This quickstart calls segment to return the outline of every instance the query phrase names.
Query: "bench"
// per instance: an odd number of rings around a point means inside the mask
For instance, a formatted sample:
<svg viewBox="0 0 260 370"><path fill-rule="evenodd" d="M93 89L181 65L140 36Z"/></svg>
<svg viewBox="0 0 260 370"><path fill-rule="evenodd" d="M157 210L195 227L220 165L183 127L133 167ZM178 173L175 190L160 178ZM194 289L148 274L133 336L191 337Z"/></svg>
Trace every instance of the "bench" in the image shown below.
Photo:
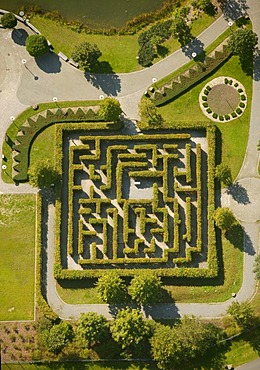
<svg viewBox="0 0 260 370"><path fill-rule="evenodd" d="M64 54L61 52L59 52L58 55L60 58L67 62L68 61L68 57Z"/></svg>
<svg viewBox="0 0 260 370"><path fill-rule="evenodd" d="M79 68L79 64L72 59L69 59L69 63L73 66L77 68Z"/></svg>

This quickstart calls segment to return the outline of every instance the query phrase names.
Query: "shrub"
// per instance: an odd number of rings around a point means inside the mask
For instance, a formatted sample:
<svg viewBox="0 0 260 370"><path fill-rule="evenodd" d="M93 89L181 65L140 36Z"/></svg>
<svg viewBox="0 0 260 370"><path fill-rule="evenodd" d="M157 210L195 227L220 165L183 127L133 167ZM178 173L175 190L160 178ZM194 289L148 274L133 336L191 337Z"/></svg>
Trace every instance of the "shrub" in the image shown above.
<svg viewBox="0 0 260 370"><path fill-rule="evenodd" d="M71 55L72 59L76 62L78 62L80 66L86 70L90 70L91 68L97 64L98 59L102 54L97 45L95 44L91 44L87 42L82 42L81 44L77 45Z"/></svg>
<svg viewBox="0 0 260 370"><path fill-rule="evenodd" d="M237 116L238 115L234 112L231 113L232 118L236 118Z"/></svg>
<svg viewBox="0 0 260 370"><path fill-rule="evenodd" d="M228 78L225 78L224 81L225 84L228 84L229 81Z"/></svg>
<svg viewBox="0 0 260 370"><path fill-rule="evenodd" d="M238 83L236 82L234 85L234 87L238 87Z"/></svg>
<svg viewBox="0 0 260 370"><path fill-rule="evenodd" d="M10 12L2 15L1 19L1 23L4 28L8 28L9 29L14 28L17 24L17 20L14 14Z"/></svg>
<svg viewBox="0 0 260 370"><path fill-rule="evenodd" d="M204 96L203 94L202 99L203 101L207 101L207 96Z"/></svg>
<svg viewBox="0 0 260 370"><path fill-rule="evenodd" d="M239 88L238 91L239 93L243 93L243 89Z"/></svg>
<svg viewBox="0 0 260 370"><path fill-rule="evenodd" d="M208 103L204 102L202 105L206 108L208 107Z"/></svg>
<svg viewBox="0 0 260 370"><path fill-rule="evenodd" d="M222 208L220 207L216 209L214 217L216 225L216 226L222 230L228 230L232 228L234 226L238 224L238 223L233 213L229 208L225 207Z"/></svg>
<svg viewBox="0 0 260 370"><path fill-rule="evenodd" d="M241 100L244 101L246 100L246 96L245 95L241 95Z"/></svg>
<svg viewBox="0 0 260 370"><path fill-rule="evenodd" d="M116 271L112 271L105 274L99 278L96 284L97 289L99 297L105 302L110 304L113 303L121 303L125 300L126 296L126 287L123 280L121 279L119 275Z"/></svg>
<svg viewBox="0 0 260 370"><path fill-rule="evenodd" d="M220 115L219 118L220 121L224 121L224 116L222 115Z"/></svg>
<svg viewBox="0 0 260 370"><path fill-rule="evenodd" d="M206 89L204 89L203 93L206 95L210 94L208 93L210 92Z"/></svg>
<svg viewBox="0 0 260 370"><path fill-rule="evenodd" d="M239 107L244 108L245 106L246 105L242 102L240 102Z"/></svg>
<svg viewBox="0 0 260 370"><path fill-rule="evenodd" d="M122 111L120 104L118 100L114 98L106 97L108 98L106 98L100 102L100 107L98 113L99 116L102 120L107 121L117 121Z"/></svg>
<svg viewBox="0 0 260 370"><path fill-rule="evenodd" d="M162 284L161 279L152 273L148 272L145 274L139 274L135 276L132 280L129 288L129 292L132 298L140 304L146 304L157 303L161 301L162 297Z"/></svg>
<svg viewBox="0 0 260 370"><path fill-rule="evenodd" d="M31 56L36 57L40 56L46 53L49 49L48 43L46 38L42 35L34 34L36 35L29 35L26 40L26 49Z"/></svg>
<svg viewBox="0 0 260 370"><path fill-rule="evenodd" d="M207 84L206 89L209 91L211 91L212 88L208 85Z"/></svg>
<svg viewBox="0 0 260 370"><path fill-rule="evenodd" d="M146 67L150 66L156 54L153 45L149 42L147 42L141 47L138 53L138 63L143 66Z"/></svg>
<svg viewBox="0 0 260 370"><path fill-rule="evenodd" d="M211 108L208 108L206 109L207 113L211 114L212 112Z"/></svg>
<svg viewBox="0 0 260 370"><path fill-rule="evenodd" d="M231 78L229 81L229 85L232 85L233 84L233 80Z"/></svg>
<svg viewBox="0 0 260 370"><path fill-rule="evenodd" d="M214 112L212 116L213 116L213 118L217 119L218 117L217 113Z"/></svg>
<svg viewBox="0 0 260 370"><path fill-rule="evenodd" d="M227 113L225 116L225 120L230 120L230 117Z"/></svg>
<svg viewBox="0 0 260 370"><path fill-rule="evenodd" d="M242 115L242 111L239 107L236 109L236 113L240 115L241 113Z"/></svg>

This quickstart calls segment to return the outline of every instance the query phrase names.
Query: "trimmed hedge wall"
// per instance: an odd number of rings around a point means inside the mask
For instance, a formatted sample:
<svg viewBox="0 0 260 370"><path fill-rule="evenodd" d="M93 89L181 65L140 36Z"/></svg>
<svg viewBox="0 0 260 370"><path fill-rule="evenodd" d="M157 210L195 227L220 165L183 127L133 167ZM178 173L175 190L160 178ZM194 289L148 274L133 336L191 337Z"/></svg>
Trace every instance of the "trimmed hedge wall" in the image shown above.
<svg viewBox="0 0 260 370"><path fill-rule="evenodd" d="M188 69L177 76L162 87L158 89L155 89L155 91L150 97L153 102L157 106L164 104L168 101L171 100L179 95L189 89L196 83L205 77L213 71L218 67L226 60L230 57L231 53L227 45L227 39L221 45L221 50L220 46L206 57L204 62L198 62L195 66ZM205 90L207 94L208 94L208 90Z"/></svg>
<svg viewBox="0 0 260 370"><path fill-rule="evenodd" d="M214 179L215 157L215 127L204 124L195 124L194 126L188 125L181 129L205 129L208 142L208 154L207 158L208 168L208 205L203 204L208 210L208 243L207 268L191 268L184 265L191 260L193 252L201 252L201 232L202 226L200 197L201 193L201 147L197 143L196 150L196 188L190 188L191 193L197 192L198 196L197 217L197 237L196 246L186 247L186 258L176 258L172 261L180 266L176 268L162 268L158 265L167 260L168 252L178 253L180 241L179 229L180 225L179 206L177 198L170 198L173 202L174 208L174 241L173 248L167 250L163 258L139 258L134 258L135 267L126 268L133 263L133 259L117 258L117 225L114 224L112 245L113 253L112 259L98 259L97 267L97 250L95 242L91 243L91 259L80 258L77 263L88 268L81 270L67 270L62 267L61 258L61 249L66 247L60 245L61 219L61 205L58 199L56 205L56 234L55 257L55 277L61 279L82 279L88 277L98 277L105 272L103 266L114 264L119 274L123 276L132 276L137 272L136 264L146 264L137 271L144 271L152 264L158 275L194 278L212 278L218 275L218 266L213 215L214 209ZM152 204L153 212L157 210L163 214L163 225L152 229L153 233L163 234L164 243L168 241L168 232L165 228L167 217L167 210L158 208L158 187L156 183L153 187L154 199L152 203L149 199L140 199L134 202L141 205L134 209L140 218L140 229L144 229L146 224L154 223L153 218L146 217L143 205ZM102 202L106 200L109 204L110 199L94 198L94 188L93 185L88 199L80 199L79 214L90 214L90 210L87 205L94 200L98 211ZM126 244L129 236L134 230L128 226L128 208L134 200L124 200L122 207L124 215L123 220L123 239ZM187 196L186 208L186 233L183 237L188 243L191 239L191 197ZM58 143L57 147L59 166L61 165L62 154L61 150L62 144L63 130L67 130L67 125L59 125L56 129ZM83 249L82 240L78 240L77 252L73 250L72 241L73 234L69 231L68 244L68 252L72 254L76 252L82 255ZM137 238L132 248L125 247L124 254L137 254L140 245L144 243L143 238ZM139 166L141 162L131 161L130 156L119 153L120 157L126 159L125 165L131 167ZM74 175L70 174L69 179L70 194L81 189L79 185L74 185ZM145 249L145 253L154 253L156 244L153 236L149 247ZM190 158L186 163L186 177L192 182ZM108 208L107 213L111 214L113 221L117 220L117 208ZM118 186L122 180L122 167L118 166L117 181ZM127 137L127 140L145 140L145 134L137 137ZM190 139L190 134L179 134L175 137ZM82 238L87 231L83 231L83 226L79 222ZM186 144L186 153L191 154L191 147ZM180 192L188 190L177 186L175 190ZM146 135L160 140L161 135ZM73 217L72 207L69 211L69 220ZM108 150L107 155L111 163L111 155ZM148 171L144 170L140 173L146 176ZM114 149L119 150L123 146L118 145ZM164 171L159 171L161 176L165 176ZM135 159L143 160L138 154ZM107 161L107 170L111 167ZM92 167L92 176L96 176ZM144 144L148 151L149 144ZM141 150L142 145L135 145ZM69 204L72 204L71 199L69 194ZM104 220L100 220L104 228ZM156 150L151 144L150 149ZM121 139L126 136L117 136ZM131 171L133 176L136 171ZM85 142L87 147L87 136ZM70 156L71 165L73 162ZM163 198L168 198L165 194ZM183 173L178 175L182 177ZM74 125L74 129L78 127Z"/></svg>

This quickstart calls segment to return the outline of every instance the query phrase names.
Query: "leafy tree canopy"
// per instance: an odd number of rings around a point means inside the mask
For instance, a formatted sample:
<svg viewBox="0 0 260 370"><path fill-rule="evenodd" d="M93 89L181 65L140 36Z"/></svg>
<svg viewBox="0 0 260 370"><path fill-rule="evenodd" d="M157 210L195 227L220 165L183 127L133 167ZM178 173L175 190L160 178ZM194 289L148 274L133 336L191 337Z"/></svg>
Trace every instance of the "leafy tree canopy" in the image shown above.
<svg viewBox="0 0 260 370"><path fill-rule="evenodd" d="M51 165L49 161L45 160L41 160L43 161L38 161L33 164L33 165L29 167L28 173L29 177L29 183L33 186L39 188L45 188L50 187L51 183L57 186L59 186L60 182L60 176L57 172L55 168Z"/></svg>
<svg viewBox="0 0 260 370"><path fill-rule="evenodd" d="M91 44L87 42L82 42L82 43L75 47L74 51L73 51L71 56L74 61L79 63L80 66L86 70L91 70L92 67L97 64L98 59L102 54L97 45L95 44Z"/></svg>
<svg viewBox="0 0 260 370"><path fill-rule="evenodd" d="M14 28L17 24L17 20L14 14L10 12L2 15L1 19L1 23L4 28L9 28L7 29Z"/></svg>
<svg viewBox="0 0 260 370"><path fill-rule="evenodd" d="M238 302L232 302L227 311L227 313L231 315L235 321L239 326L245 328L245 327L249 327L253 324L254 314L253 309L248 301L244 301L240 303Z"/></svg>
<svg viewBox="0 0 260 370"><path fill-rule="evenodd" d="M98 280L96 285L99 297L105 302L108 303L121 303L125 301L126 295L126 287L123 280L120 277L116 271L114 271L102 275Z"/></svg>
<svg viewBox="0 0 260 370"><path fill-rule="evenodd" d="M231 35L228 41L228 45L232 52L233 53L240 56L242 59L247 58L252 54L257 44L258 40L257 35L252 30L248 29L239 28L234 32Z"/></svg>
<svg viewBox="0 0 260 370"><path fill-rule="evenodd" d="M45 330L42 336L42 340L44 344L49 351L57 354L58 353L70 342L72 341L73 337L73 331L71 326L68 322L64 321L61 321L60 323L51 327L49 331Z"/></svg>
<svg viewBox="0 0 260 370"><path fill-rule="evenodd" d="M238 224L238 223L233 213L229 208L225 207L222 208L220 207L216 209L215 214L214 216L216 225L222 230L228 230L232 228L234 226Z"/></svg>
<svg viewBox="0 0 260 370"><path fill-rule="evenodd" d="M151 332L150 327L146 319L145 321L142 314L138 309L131 309L128 307L119 311L115 319L111 323L110 329L113 339L121 345L123 350L134 350L138 347L141 347L145 340L149 337Z"/></svg>
<svg viewBox="0 0 260 370"><path fill-rule="evenodd" d="M139 274L135 276L132 280L129 288L129 292L132 298L140 304L146 304L157 303L161 301L162 297L162 285L161 278L151 273L147 272L144 274Z"/></svg>
<svg viewBox="0 0 260 370"><path fill-rule="evenodd" d="M29 35L26 40L26 49L31 56L36 57L43 55L47 52L48 52L49 48L47 40L43 35L36 34L34 35Z"/></svg>
<svg viewBox="0 0 260 370"><path fill-rule="evenodd" d="M82 340L83 344L88 348L93 346L98 343L107 336L108 332L108 323L105 317L94 312L87 313L81 314L80 318L77 325L77 333L78 337Z"/></svg>
<svg viewBox="0 0 260 370"><path fill-rule="evenodd" d="M215 176L227 186L230 186L232 183L232 177L230 168L226 165L222 163L218 165L217 164L215 171Z"/></svg>
<svg viewBox="0 0 260 370"><path fill-rule="evenodd" d="M105 99L100 102L100 106L98 114L99 114L100 118L104 119L106 121L114 121L118 120L119 117L122 112L122 110L120 104L118 100L114 98L106 97Z"/></svg>
<svg viewBox="0 0 260 370"><path fill-rule="evenodd" d="M139 104L139 111L141 119L143 122L147 122L148 125L152 127L157 127L161 126L164 122L163 118L162 117L158 112L158 111L156 107L150 99L143 98Z"/></svg>

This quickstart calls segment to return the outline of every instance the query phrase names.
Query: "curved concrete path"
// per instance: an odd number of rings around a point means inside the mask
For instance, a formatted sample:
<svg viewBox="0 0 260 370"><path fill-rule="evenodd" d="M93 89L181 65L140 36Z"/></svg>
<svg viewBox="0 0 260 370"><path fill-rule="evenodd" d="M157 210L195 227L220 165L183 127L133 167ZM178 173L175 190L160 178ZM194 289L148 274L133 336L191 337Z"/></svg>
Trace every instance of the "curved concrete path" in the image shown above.
<svg viewBox="0 0 260 370"><path fill-rule="evenodd" d="M121 102L124 111L129 118L138 118L137 105L143 92L151 83L153 77L162 78L189 61L189 55L203 44L205 48L228 27L227 21L232 17L232 11L229 17L222 16L210 27L197 38L201 41L193 43L185 52L179 50L155 65L145 70L129 74L107 75L84 75L79 71L59 60L55 54L50 54L48 58L42 58L36 63L34 59L29 57L23 45L14 45L10 31L1 30L0 35L4 40L0 40L0 52L8 63L12 59L11 69L6 67L5 79L0 86L2 90L0 105L2 109L2 124L0 130L0 140L3 141L5 132L10 123L10 115L15 116L24 110L26 106L43 101L52 101L53 96L57 96L59 100L66 100L97 99L101 93L105 95L117 96ZM48 303L63 318L78 317L81 312L94 311L102 313L109 318L113 317L116 309L107 305L70 305L63 302L57 294L55 287L56 283L52 273L54 257L54 207L49 205L47 253L47 283L46 292ZM201 304L162 304L144 308L145 313L148 317L161 318L169 318L178 317L188 313L203 317L216 317L224 315L231 300L223 303ZM245 262L243 286L237 296L239 301L251 298L255 289L255 281L253 281L252 265L253 259L246 256L253 255L258 245L258 235L259 231L258 224L244 222L244 226L249 237L245 240ZM260 117L257 103L260 99L259 85L255 83L255 78L250 131L250 137L257 132L256 128L259 124ZM253 27L260 40L258 19L260 2L250 1L248 3L249 7L248 11L253 20ZM0 191L14 193L16 189L14 185L6 185L0 180ZM255 76L259 76L260 71L257 62L255 68ZM21 59L27 59L26 67L21 63ZM253 159L256 164L256 153L252 150ZM243 167L248 167L246 158ZM22 25L20 26L30 33L28 29ZM29 187L24 187L25 191L29 191ZM231 4L237 3L233 0ZM0 65L1 70L5 68Z"/></svg>

